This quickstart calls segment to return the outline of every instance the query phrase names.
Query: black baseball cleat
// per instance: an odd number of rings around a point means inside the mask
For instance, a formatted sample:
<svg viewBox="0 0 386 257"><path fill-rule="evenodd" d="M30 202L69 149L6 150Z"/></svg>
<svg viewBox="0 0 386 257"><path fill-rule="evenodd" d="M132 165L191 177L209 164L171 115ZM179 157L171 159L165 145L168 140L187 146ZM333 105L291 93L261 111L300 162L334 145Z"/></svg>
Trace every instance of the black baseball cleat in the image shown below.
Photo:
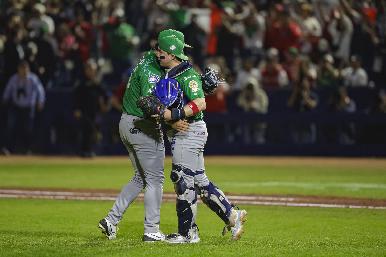
<svg viewBox="0 0 386 257"><path fill-rule="evenodd" d="M105 218L101 220L100 221L98 225L98 226L101 230L104 235L110 240L112 240L116 238L116 235L118 228Z"/></svg>
<svg viewBox="0 0 386 257"><path fill-rule="evenodd" d="M176 233L170 234L166 236L165 242L172 244L177 244L192 243L196 243L200 242L199 231L197 226L194 226L194 227L190 229L187 236L184 236L178 233Z"/></svg>

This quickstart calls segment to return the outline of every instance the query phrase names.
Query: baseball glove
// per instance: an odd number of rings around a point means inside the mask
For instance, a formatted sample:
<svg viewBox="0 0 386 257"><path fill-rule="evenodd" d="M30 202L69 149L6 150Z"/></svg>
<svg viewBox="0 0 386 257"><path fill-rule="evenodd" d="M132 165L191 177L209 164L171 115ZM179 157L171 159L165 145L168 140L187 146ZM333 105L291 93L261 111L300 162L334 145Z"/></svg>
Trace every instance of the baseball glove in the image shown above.
<svg viewBox="0 0 386 257"><path fill-rule="evenodd" d="M166 108L155 95L151 95L149 96L140 97L137 102L137 106L141 109L144 114L144 117L147 118L156 116L160 116L162 117Z"/></svg>
<svg viewBox="0 0 386 257"><path fill-rule="evenodd" d="M204 93L207 95L214 93L215 89L218 87L219 83L219 79L217 75L215 70L209 68L205 68L204 74L201 74L202 86Z"/></svg>

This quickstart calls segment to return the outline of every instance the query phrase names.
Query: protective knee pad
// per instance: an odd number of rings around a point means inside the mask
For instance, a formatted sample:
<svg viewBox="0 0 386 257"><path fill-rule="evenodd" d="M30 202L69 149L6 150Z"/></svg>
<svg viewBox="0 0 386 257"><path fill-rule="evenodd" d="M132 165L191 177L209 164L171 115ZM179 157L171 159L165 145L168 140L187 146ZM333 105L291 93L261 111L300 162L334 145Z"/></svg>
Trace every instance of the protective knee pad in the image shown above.
<svg viewBox="0 0 386 257"><path fill-rule="evenodd" d="M173 168L170 177L174 185L175 191L179 199L188 201L191 203L195 203L197 199L197 196L194 185L194 172L187 168L183 167L182 166L173 164Z"/></svg>
<svg viewBox="0 0 386 257"><path fill-rule="evenodd" d="M194 182L191 186L183 177L195 175L192 171L188 169L178 165L173 165L173 169L170 176L173 183L174 183L175 191L177 195L176 209L178 220L178 231L182 236L187 236L189 230L195 223L195 219L197 211L197 195L196 191L194 187ZM191 181L194 181L193 176Z"/></svg>
<svg viewBox="0 0 386 257"><path fill-rule="evenodd" d="M203 202L213 211L227 224L229 220L229 216L231 212L232 206L231 204L222 191L211 182L210 182L208 186L199 187L200 196Z"/></svg>

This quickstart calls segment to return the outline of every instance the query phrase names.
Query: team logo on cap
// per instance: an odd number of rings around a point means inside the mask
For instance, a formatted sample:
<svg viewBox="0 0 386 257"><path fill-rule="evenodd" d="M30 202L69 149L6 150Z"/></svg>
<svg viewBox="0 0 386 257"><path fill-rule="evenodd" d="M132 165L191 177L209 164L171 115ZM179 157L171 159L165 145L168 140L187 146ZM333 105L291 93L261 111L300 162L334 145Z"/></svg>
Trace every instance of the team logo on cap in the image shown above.
<svg viewBox="0 0 386 257"><path fill-rule="evenodd" d="M160 77L157 75L151 75L148 80L149 83L155 83L159 81Z"/></svg>
<svg viewBox="0 0 386 257"><path fill-rule="evenodd" d="M170 51L171 49L172 51L176 49L176 46L175 45L171 45L170 47Z"/></svg>
<svg viewBox="0 0 386 257"><path fill-rule="evenodd" d="M198 84L195 80L191 80L189 83L189 87L194 93L198 91Z"/></svg>

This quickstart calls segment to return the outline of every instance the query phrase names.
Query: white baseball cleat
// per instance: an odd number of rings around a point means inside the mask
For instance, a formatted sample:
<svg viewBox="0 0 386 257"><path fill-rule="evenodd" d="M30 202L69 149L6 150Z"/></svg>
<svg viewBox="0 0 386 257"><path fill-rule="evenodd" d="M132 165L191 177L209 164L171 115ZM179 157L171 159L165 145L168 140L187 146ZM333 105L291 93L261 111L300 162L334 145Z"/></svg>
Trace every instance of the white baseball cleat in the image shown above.
<svg viewBox="0 0 386 257"><path fill-rule="evenodd" d="M189 233L190 239L189 243L196 243L200 242L199 233L199 231L198 226L194 226L194 227L190 229Z"/></svg>
<svg viewBox="0 0 386 257"><path fill-rule="evenodd" d="M181 234L177 233L170 234L166 236L165 242L173 244L193 243L197 243L200 242L199 234L198 231L199 231L197 225L189 230L188 236L182 236Z"/></svg>
<svg viewBox="0 0 386 257"><path fill-rule="evenodd" d="M232 211L229 220L229 225L225 226L222 234L225 235L227 231L231 231L232 236L232 240L239 240L244 232L244 227L243 225L247 219L247 211L245 210L238 210L232 209Z"/></svg>
<svg viewBox="0 0 386 257"><path fill-rule="evenodd" d="M142 238L143 242L155 242L164 241L165 239L165 235L161 232L159 231L155 233L145 233Z"/></svg>
<svg viewBox="0 0 386 257"><path fill-rule="evenodd" d="M104 235L110 240L112 240L116 238L117 230L118 230L117 226L113 225L110 221L105 218L101 220L100 221L98 225L98 226L101 230Z"/></svg>

